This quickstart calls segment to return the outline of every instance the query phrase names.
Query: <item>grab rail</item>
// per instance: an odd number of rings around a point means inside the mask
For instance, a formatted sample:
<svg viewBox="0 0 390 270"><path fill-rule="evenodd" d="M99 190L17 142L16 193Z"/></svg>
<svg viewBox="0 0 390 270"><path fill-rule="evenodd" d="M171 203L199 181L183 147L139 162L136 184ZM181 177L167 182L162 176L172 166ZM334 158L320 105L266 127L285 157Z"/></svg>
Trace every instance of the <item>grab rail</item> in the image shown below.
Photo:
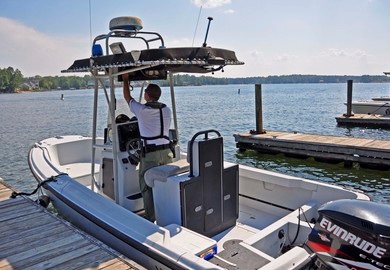
<svg viewBox="0 0 390 270"><path fill-rule="evenodd" d="M196 133L192 138L189 143L189 147L188 152L189 156L190 170L189 177L193 177L193 149L192 151L194 141L195 141L198 136L204 134L204 140L208 140L209 139L208 136L209 133L215 133L219 136L217 137L221 137L221 133L216 130L212 129L208 130L202 131Z"/></svg>
<svg viewBox="0 0 390 270"><path fill-rule="evenodd" d="M105 49L106 55L109 55L109 39L113 37L116 38L124 38L141 39L146 45L146 49L150 49L149 43L153 42L154 41L160 41L161 43L160 48L164 48L165 46L164 41L162 37L159 33L156 32L138 31L135 32L131 30L121 30L117 29L115 30L110 32L106 34L103 34L96 36L93 42L93 45L97 44L97 42L101 40L105 40ZM157 37L147 39L141 35L154 35Z"/></svg>

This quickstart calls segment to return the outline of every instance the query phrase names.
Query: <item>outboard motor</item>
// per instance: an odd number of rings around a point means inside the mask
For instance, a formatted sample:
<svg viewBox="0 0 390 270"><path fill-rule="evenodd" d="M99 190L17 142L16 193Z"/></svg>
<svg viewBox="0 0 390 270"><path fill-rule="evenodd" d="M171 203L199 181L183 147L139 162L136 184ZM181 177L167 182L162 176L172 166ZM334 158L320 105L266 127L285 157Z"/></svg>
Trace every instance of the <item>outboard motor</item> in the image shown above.
<svg viewBox="0 0 390 270"><path fill-rule="evenodd" d="M304 247L311 253L315 253L314 260L309 269L330 269L345 270L349 269L358 270L368 269L372 270L377 269L390 269L390 205L381 204L369 201L344 199L327 203L318 209L319 217Z"/></svg>

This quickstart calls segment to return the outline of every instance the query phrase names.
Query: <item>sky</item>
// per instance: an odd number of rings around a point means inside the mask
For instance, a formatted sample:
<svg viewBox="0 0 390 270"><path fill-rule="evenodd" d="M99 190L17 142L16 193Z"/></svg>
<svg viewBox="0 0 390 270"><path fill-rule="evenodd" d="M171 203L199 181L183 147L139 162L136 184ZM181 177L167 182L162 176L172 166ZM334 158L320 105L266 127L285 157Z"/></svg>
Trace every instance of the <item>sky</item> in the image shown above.
<svg viewBox="0 0 390 270"><path fill-rule="evenodd" d="M166 47L203 46L209 16L213 18L208 34L207 45L211 47L233 50L240 61L246 62L244 66L231 66L224 68L225 72L214 73L216 77L243 77L300 74L335 75L382 75L384 71L390 71L390 0L138 0L115 0L109 1L95 0L0 0L0 68L12 67L20 70L25 77L38 75L43 76L70 75L60 73L67 68L77 59L88 58L91 54L91 39L100 34L109 33L109 23L112 18L120 16L136 16L143 20L143 31L151 31L160 33L164 39Z"/></svg>

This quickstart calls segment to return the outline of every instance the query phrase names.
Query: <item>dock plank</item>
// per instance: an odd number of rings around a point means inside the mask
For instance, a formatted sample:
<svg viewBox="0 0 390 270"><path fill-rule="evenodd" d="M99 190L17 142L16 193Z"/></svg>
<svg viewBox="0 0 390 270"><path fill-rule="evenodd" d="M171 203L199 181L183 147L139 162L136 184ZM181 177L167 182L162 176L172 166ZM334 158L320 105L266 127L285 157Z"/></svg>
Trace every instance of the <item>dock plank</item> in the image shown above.
<svg viewBox="0 0 390 270"><path fill-rule="evenodd" d="M0 181L1 182L0 187L0 201L2 201L9 198L11 196L12 192L12 191L8 185L3 181ZM0 180L2 180L1 177Z"/></svg>
<svg viewBox="0 0 390 270"><path fill-rule="evenodd" d="M41 269L56 268L57 266L69 261L72 262L79 257L89 253L98 249L99 247L83 241L79 240L62 246L58 246L48 252L39 253L34 256L30 256L24 260L20 266L26 269ZM93 258L86 258L89 263L91 259L95 265ZM77 269L79 267L76 265L72 265ZM19 266L16 262L15 265L17 267Z"/></svg>
<svg viewBox="0 0 390 270"><path fill-rule="evenodd" d="M7 256L17 252L17 249L33 249L37 245L45 245L59 238L71 236L72 232L71 230L64 230L58 226L52 226L51 230L45 228L43 231L41 227L39 230L29 230L25 233L16 235L12 238L8 238L8 242L3 241L0 247L0 251L2 255Z"/></svg>
<svg viewBox="0 0 390 270"><path fill-rule="evenodd" d="M72 254L68 254L68 256L74 255L78 257L74 257L70 260L65 260L65 262L58 264L54 266L60 269L71 269L74 267L78 268L82 268L84 269L85 264L89 265L88 264L89 259L94 261L94 265L95 267L99 267L101 262L103 262L108 259L108 255L103 257L102 256L100 251L98 250L92 250L85 247L82 254L78 253ZM77 249L76 252L78 251Z"/></svg>
<svg viewBox="0 0 390 270"><path fill-rule="evenodd" d="M31 269L38 270L47 269L145 269L133 261L126 258L94 238L79 230L69 223L51 213L28 198L23 196L12 199L8 199L12 192L0 177L0 270Z"/></svg>

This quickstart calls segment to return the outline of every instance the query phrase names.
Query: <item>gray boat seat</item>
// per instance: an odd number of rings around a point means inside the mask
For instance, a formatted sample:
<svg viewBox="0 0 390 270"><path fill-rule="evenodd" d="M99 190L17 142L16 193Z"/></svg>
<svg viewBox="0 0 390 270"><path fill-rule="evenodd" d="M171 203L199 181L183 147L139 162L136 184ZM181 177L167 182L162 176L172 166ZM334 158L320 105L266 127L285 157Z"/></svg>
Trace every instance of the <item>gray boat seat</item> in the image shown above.
<svg viewBox="0 0 390 270"><path fill-rule="evenodd" d="M179 160L165 165L154 167L146 171L144 176L146 184L150 187L154 188L154 182L157 181L166 182L168 177L174 175L189 171L189 164L185 159L181 159Z"/></svg>

